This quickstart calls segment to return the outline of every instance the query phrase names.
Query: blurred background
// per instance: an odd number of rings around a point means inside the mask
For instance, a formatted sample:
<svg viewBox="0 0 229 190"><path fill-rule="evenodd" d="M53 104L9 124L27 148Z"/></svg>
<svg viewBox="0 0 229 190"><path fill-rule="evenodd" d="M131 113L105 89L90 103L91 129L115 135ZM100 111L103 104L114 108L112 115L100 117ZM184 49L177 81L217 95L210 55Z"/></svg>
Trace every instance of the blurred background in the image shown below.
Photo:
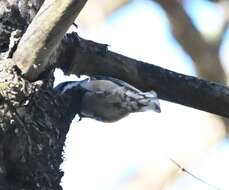
<svg viewBox="0 0 229 190"><path fill-rule="evenodd" d="M170 159L174 160L195 175L220 189L229 189L229 182L227 178L229 174L229 142L227 137L229 132L229 120L201 111L164 101L160 101L162 110L160 114L150 112L133 114L115 123L107 124L87 119L78 122L78 117L73 121L68 135L64 154L65 160L62 167L65 173L62 182L63 190L179 190L183 189L190 190L198 189L205 190L215 189L182 172ZM81 37L101 43L109 44L109 50L143 61L157 65L178 72L222 83L226 85L229 71L229 0L215 0L110 0L89 0L76 22L78 29L73 26L70 30L77 31ZM73 76L65 77L58 69L55 73L57 84L65 80L81 80Z"/></svg>

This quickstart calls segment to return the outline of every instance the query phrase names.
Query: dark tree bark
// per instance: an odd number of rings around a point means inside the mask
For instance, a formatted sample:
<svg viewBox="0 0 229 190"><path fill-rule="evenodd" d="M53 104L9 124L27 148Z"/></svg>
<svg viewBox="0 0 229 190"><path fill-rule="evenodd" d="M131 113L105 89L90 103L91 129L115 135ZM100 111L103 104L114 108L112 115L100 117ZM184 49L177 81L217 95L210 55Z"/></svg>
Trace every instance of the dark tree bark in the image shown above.
<svg viewBox="0 0 229 190"><path fill-rule="evenodd" d="M66 101L68 98L63 99L52 90L52 84L50 79L47 81L38 81L34 83L31 83L18 76L17 71L11 63L7 62L0 62L1 74L1 79L3 79L3 72L4 74L4 82L0 82L1 85L0 94L1 92L0 113L0 189L9 190L24 189L28 190L35 189L51 189L55 190L62 189L60 185L60 180L64 173L58 168L62 162L62 153L66 135L68 131L70 123L74 116L74 110L71 110L71 102Z"/></svg>
<svg viewBox="0 0 229 190"><path fill-rule="evenodd" d="M1 1L0 4L0 61L0 109L0 190L30 190L34 189L45 190L61 190L60 181L63 174L59 167L63 160L62 153L65 140L71 122L75 115L77 108L70 96L60 95L53 89L53 74L51 68L44 72L44 67L40 70L34 79L35 83L28 80L32 75L23 76L20 74L28 72L17 66L23 57L22 66L25 62L25 58L30 58L26 53L32 54L35 44L31 44L30 49L24 50L17 48L16 39L13 34L17 33L17 38L20 38L25 31L43 2L43 0L36 0L32 1L22 0L17 1ZM53 50L63 36L58 36L45 52L47 55L52 54ZM75 14L69 22L76 17L81 8L76 9L72 6ZM43 57L38 57L41 65L45 65ZM70 3L77 4L86 1L69 1ZM17 56L11 59L13 52L17 49ZM67 19L65 15L61 22ZM68 9L67 16L71 16ZM28 65L34 64L31 60ZM62 2L59 0L52 4ZM65 31L59 32L63 35ZM64 27L66 29L70 23ZM57 22L55 26L59 27ZM43 27L40 23L39 27Z"/></svg>
<svg viewBox="0 0 229 190"><path fill-rule="evenodd" d="M86 0L71 0L67 1L57 0L46 0L38 16L34 17L42 4L44 0L17 0L13 1L1 0L0 5L0 119L0 189L9 190L29 190L33 189L42 190L61 190L60 181L63 173L59 168L62 161L62 152L66 136L71 122L78 110L78 98L75 93L71 94L61 94L53 89L53 69L59 67L67 73L95 75L99 74L113 76L124 80L143 90L156 89L161 98L228 117L228 106L220 106L229 104L228 88L218 84L175 73L107 51L107 46L84 40L74 34L66 37L61 41L66 30L85 4ZM42 22L43 15L50 15L55 8L59 9L50 18L50 22ZM197 98L204 96L210 98L202 104ZM31 21L32 22L28 30L26 30ZM37 47L35 42L40 42ZM42 28L46 31L41 33Z"/></svg>

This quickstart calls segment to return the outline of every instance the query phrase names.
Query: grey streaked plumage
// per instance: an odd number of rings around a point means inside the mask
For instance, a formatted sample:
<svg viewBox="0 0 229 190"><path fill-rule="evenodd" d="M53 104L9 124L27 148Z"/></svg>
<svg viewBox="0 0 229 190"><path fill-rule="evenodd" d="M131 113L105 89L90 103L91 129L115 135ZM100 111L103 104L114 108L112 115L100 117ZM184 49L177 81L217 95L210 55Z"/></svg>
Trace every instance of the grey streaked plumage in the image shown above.
<svg viewBox="0 0 229 190"><path fill-rule="evenodd" d="M107 122L113 122L118 120L128 115L129 113L146 111L149 110L153 110L160 113L160 107L158 99L156 94L154 91L146 92L142 92L129 84L123 81L109 77L98 76L93 78L74 82L74 81L62 83L55 88L61 93L65 93L69 90L75 89L82 89L85 93L81 93L79 115L82 117L87 117L95 119L100 121Z"/></svg>

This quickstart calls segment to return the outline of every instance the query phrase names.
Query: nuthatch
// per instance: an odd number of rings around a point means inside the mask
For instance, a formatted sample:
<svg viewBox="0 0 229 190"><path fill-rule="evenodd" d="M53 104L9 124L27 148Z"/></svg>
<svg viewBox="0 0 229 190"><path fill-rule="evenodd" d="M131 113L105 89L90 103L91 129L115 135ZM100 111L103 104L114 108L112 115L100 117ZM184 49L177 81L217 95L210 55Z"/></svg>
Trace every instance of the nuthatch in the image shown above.
<svg viewBox="0 0 229 190"><path fill-rule="evenodd" d="M127 83L118 79L102 76L97 76L92 78L80 81L71 81L62 83L55 88L58 92L63 93L73 92L74 91L78 98L78 102L79 106L78 113L80 117L87 117L98 120L104 122L114 122L121 119L126 116L130 113L137 112L141 112L149 110L153 110L160 113L160 105L158 100L157 95L154 91L147 92L143 92L139 90ZM72 93L73 99L74 97L74 93Z"/></svg>

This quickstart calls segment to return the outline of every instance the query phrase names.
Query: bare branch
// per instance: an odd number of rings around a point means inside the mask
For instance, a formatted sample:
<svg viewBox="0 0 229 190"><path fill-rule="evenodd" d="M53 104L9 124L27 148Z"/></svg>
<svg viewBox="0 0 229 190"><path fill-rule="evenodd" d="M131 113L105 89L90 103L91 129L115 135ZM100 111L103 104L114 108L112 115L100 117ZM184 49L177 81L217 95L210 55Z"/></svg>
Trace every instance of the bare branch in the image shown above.
<svg viewBox="0 0 229 190"><path fill-rule="evenodd" d="M188 106L197 109L220 115L220 116L229 117L229 88L219 84L184 75L150 64L135 60L119 54L111 52L107 50L107 45L95 43L95 42L82 39L75 33L66 35L68 36L62 41L63 49L58 58L59 63L62 63L58 66L67 74L85 75L100 75L111 76L123 80L144 91L148 91L152 89L156 91L161 99Z"/></svg>
<svg viewBox="0 0 229 190"><path fill-rule="evenodd" d="M227 1L223 1L219 3L220 6L224 13L224 21L218 36L218 39L217 39L215 44L216 48L216 49L219 53L221 45L223 41L225 34L229 26L229 12L228 14L229 8L229 2Z"/></svg>
<svg viewBox="0 0 229 190"><path fill-rule="evenodd" d="M229 25L229 19L226 19L228 20L224 20L226 21L224 22L220 32L218 36L218 38L215 44L216 48L216 49L219 53L220 49L220 48L222 44L224 37Z"/></svg>
<svg viewBox="0 0 229 190"><path fill-rule="evenodd" d="M26 78L30 80L35 80L39 75L47 66L50 55L52 54L64 35L67 30L74 21L77 16L85 4L87 0L46 0L35 17L32 22L23 36L13 57L14 60Z"/></svg>
<svg viewBox="0 0 229 190"><path fill-rule="evenodd" d="M204 39L201 34L193 24L191 18L187 14L183 8L182 1L178 0L153 0L160 4L167 14L170 21L174 36L186 52L190 55L193 60L197 70L198 74L202 77L206 79L218 82L225 84L226 82L226 75L223 68L219 57L218 50Z"/></svg>

